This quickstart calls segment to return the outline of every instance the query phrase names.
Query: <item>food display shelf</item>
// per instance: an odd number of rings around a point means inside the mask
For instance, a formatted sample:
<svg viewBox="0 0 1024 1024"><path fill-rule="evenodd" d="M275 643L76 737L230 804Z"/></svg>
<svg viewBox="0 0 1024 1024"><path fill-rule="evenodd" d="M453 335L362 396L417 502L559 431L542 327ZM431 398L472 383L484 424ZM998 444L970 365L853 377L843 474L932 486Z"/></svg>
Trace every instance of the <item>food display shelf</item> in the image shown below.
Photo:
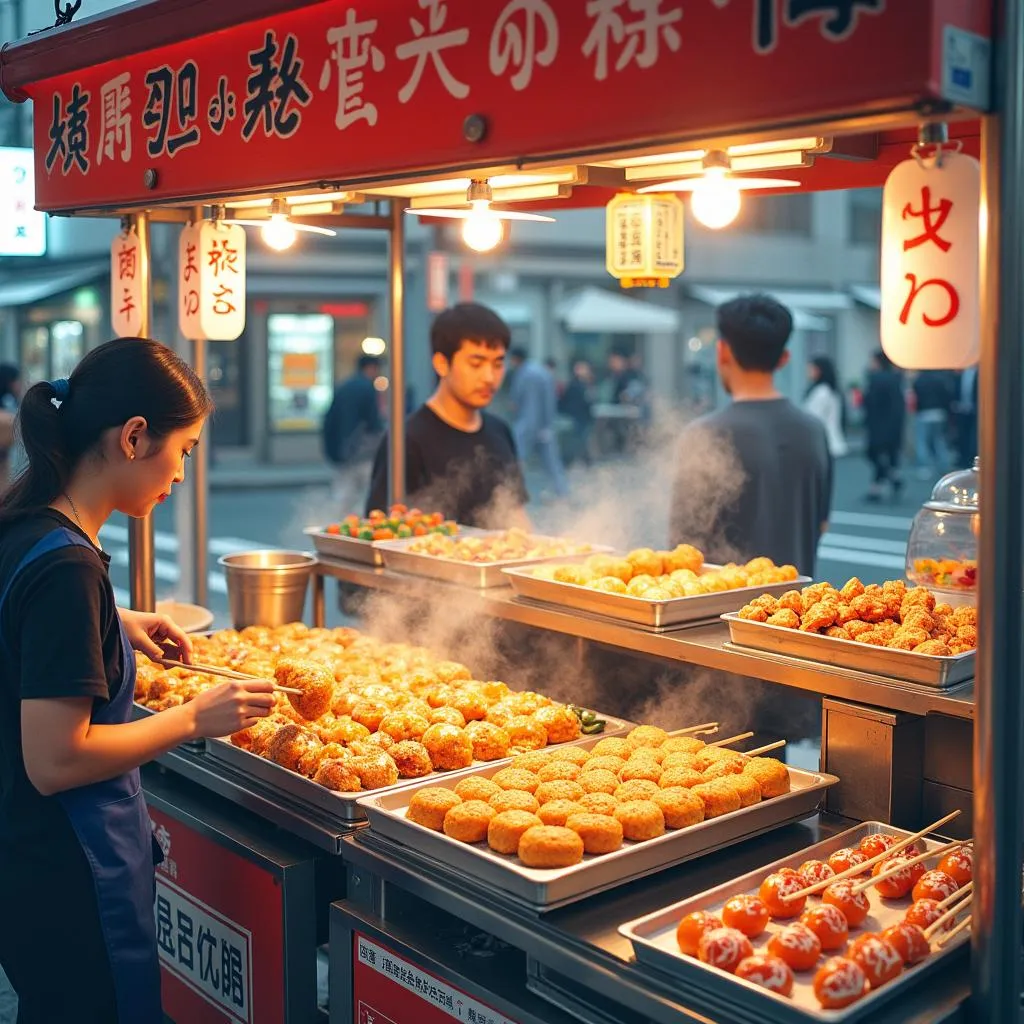
<svg viewBox="0 0 1024 1024"><path fill-rule="evenodd" d="M652 629L662 630L716 618L743 606L747 600L760 594L778 596L811 582L809 577L801 576L783 583L741 588L667 600L650 600L625 594L609 593L578 585L539 577L529 568L511 568L504 571L514 591L520 596L545 603L599 615ZM705 564L705 571L719 570L721 566Z"/></svg>
<svg viewBox="0 0 1024 1024"><path fill-rule="evenodd" d="M315 527L310 527L303 531L311 540L318 555L379 567L384 564L382 553L377 542L327 532Z"/></svg>
<svg viewBox="0 0 1024 1024"><path fill-rule="evenodd" d="M668 974L689 994L706 991L720 995L727 994L754 1013L791 1024L807 1024L811 1021L833 1024L849 1024L875 1018L881 1005L922 982L945 964L970 937L965 931L916 966L906 968L899 976L844 1009L822 1010L812 992L813 972L797 972L791 997L782 996L679 952L675 933L681 918L698 910L719 913L726 900L739 893L756 893L764 877L782 868L797 868L805 860L825 860L842 847L856 847L864 837L876 832L903 838L912 834L879 822L866 822L789 857L782 858L698 895L622 925L619 932L631 942L638 962ZM866 933L878 933L902 920L910 900L884 901L871 892L872 912L858 929L851 929L851 939ZM753 942L758 951L781 925L773 920L766 933ZM925 852L944 845L936 840L923 840Z"/></svg>

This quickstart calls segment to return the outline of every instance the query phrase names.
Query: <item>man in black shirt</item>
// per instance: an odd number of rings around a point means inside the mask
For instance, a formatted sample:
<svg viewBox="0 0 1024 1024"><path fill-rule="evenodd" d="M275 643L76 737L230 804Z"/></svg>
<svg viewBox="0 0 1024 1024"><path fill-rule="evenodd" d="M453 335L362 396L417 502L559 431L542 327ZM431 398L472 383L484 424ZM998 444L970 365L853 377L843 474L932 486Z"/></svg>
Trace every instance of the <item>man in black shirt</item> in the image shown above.
<svg viewBox="0 0 1024 1024"><path fill-rule="evenodd" d="M432 397L406 420L406 503L430 511L438 511L464 525L487 527L506 527L525 523L523 508L528 499L511 430L504 421L484 411L501 386L511 332L497 313L478 303L461 303L440 313L431 327L432 363L440 381ZM376 453L366 511L386 507L388 496L388 438L385 434Z"/></svg>

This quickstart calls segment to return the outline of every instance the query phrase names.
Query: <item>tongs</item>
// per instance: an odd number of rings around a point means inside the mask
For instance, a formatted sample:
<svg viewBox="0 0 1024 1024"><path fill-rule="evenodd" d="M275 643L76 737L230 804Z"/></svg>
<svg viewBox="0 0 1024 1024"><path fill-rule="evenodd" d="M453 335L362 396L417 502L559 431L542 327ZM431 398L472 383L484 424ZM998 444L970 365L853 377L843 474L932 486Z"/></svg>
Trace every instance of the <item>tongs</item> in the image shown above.
<svg viewBox="0 0 1024 1024"><path fill-rule="evenodd" d="M283 686L279 684L274 680L217 666L195 663L186 663L166 658L159 660L159 664L169 668L180 668L201 674L206 674L236 680L270 682L276 691L294 695L302 695L303 691L299 688Z"/></svg>

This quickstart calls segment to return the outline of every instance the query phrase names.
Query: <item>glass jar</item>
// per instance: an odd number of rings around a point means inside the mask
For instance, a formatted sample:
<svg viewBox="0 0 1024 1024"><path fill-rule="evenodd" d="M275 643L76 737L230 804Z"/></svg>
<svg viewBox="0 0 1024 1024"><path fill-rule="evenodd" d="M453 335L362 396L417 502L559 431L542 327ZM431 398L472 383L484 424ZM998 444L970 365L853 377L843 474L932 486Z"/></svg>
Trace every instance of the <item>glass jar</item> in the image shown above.
<svg viewBox="0 0 1024 1024"><path fill-rule="evenodd" d="M914 519L907 547L906 574L909 580L955 599L956 603L973 602L977 586L977 547L980 525L978 497L979 477L979 460L975 458L973 468L951 472L937 482L931 496Z"/></svg>

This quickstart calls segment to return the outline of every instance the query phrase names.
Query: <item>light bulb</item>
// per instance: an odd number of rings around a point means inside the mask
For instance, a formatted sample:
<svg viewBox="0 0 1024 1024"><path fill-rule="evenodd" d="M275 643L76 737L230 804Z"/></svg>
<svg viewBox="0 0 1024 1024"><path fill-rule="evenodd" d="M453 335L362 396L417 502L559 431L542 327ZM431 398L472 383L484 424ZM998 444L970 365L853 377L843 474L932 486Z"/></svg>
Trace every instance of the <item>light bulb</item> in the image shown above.
<svg viewBox="0 0 1024 1024"><path fill-rule="evenodd" d="M386 350L386 343L384 339L372 336L364 338L361 344L362 351L367 355L373 357L378 357L383 355Z"/></svg>
<svg viewBox="0 0 1024 1024"><path fill-rule="evenodd" d="M501 242L504 232L502 221L488 209L489 203L485 200L472 200L473 210L463 222L462 236L465 243L469 248L477 252L490 252Z"/></svg>
<svg viewBox="0 0 1024 1024"><path fill-rule="evenodd" d="M739 213L741 204L740 190L735 183L727 179L723 170L716 168L709 168L705 173L705 177L693 185L691 206L693 213L699 222L712 229L721 229L734 221Z"/></svg>
<svg viewBox="0 0 1024 1024"><path fill-rule="evenodd" d="M268 223L262 227L261 234L263 241L271 248L277 251L283 251L288 249L296 242L297 232L294 226L290 224L286 215L282 214L272 214Z"/></svg>

